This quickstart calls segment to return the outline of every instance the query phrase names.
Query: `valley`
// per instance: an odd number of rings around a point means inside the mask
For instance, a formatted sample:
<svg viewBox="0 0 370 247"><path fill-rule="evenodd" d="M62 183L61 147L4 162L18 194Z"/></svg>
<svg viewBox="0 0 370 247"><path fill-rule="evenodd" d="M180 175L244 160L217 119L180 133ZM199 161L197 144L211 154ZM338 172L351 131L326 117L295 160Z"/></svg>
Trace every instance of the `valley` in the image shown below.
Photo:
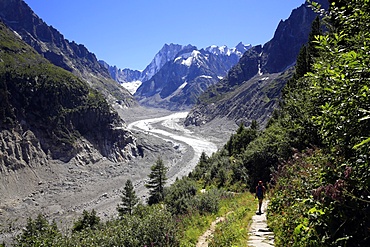
<svg viewBox="0 0 370 247"><path fill-rule="evenodd" d="M0 0L0 247L17 242L19 246L192 246L212 222L221 222L208 240L211 246L245 246L248 239L254 238L247 233L257 200L254 196L255 187L261 180L265 184L269 202L265 215L277 246L370 246L370 193L369 154L370 132L369 45L370 1L317 0L306 2L292 10L288 20L281 19L271 39L264 44L246 45L241 42L234 48L212 45L202 49L192 44L185 45L166 43L144 70L122 69L100 60L82 44L67 40L58 30L44 22L23 0ZM142 203L149 206L137 205L137 198Z"/></svg>
<svg viewBox="0 0 370 247"><path fill-rule="evenodd" d="M0 220L7 223L2 226L6 231L0 238L0 242L14 234L14 230L24 225L28 217L34 217L40 213L55 221L66 230L85 210L90 211L94 209L103 221L117 216L116 206L120 201L121 191L127 179L132 180L137 194L144 203L147 197L147 190L144 185L150 172L150 168L158 157L162 158L168 168L168 180L167 184L171 184L178 177L187 176L197 163L200 155L204 150L209 156L220 147L237 126L221 119L214 122L218 127L213 126L209 127L185 128L182 123L186 116L186 112L172 112L160 109L149 109L140 107L134 108L122 109L118 105L116 111L122 116L126 116L128 126L137 138L137 142L143 151L142 157L134 158L127 162L114 163L102 157L97 163L82 164L74 159L67 163L52 161L46 168L42 166L24 169L10 173L0 178L2 201L0 212ZM6 230L8 224L12 225L11 229Z"/></svg>

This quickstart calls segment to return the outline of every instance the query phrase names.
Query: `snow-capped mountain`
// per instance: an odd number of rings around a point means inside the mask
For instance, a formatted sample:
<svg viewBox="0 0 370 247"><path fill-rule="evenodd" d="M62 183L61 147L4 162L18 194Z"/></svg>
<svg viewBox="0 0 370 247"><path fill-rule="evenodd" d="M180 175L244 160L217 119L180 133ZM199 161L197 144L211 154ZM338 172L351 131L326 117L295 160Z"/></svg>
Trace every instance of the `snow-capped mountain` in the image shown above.
<svg viewBox="0 0 370 247"><path fill-rule="evenodd" d="M152 78L165 64L166 63L174 59L175 57L179 52L193 46L189 45L185 46L171 43L172 44L165 44L162 48L155 56L151 63L145 68L141 75L140 80L144 82Z"/></svg>
<svg viewBox="0 0 370 247"><path fill-rule="evenodd" d="M108 70L111 77L116 81L123 87L129 91L132 95L136 92L137 89L142 83L141 79L142 75L142 71L137 70L125 69L120 69L115 66L111 66L104 61L100 60L98 62Z"/></svg>
<svg viewBox="0 0 370 247"><path fill-rule="evenodd" d="M131 93L134 94L139 87L141 86L142 82L149 81L154 75L158 73L167 62L175 62L174 60L185 59L189 59L186 61L181 61L185 64L191 65L193 58L196 58L195 53L192 55L192 51L198 51L197 47L190 45L180 45L170 43L172 44L165 44L159 52L155 56L149 65L142 71L127 69L120 69L115 66L111 66L103 61L98 61L106 68L107 68L112 78L118 82ZM203 49L203 53L207 52L212 55L220 56L219 60L224 57L223 61L227 63L226 68L227 70L237 63L242 55L252 46L250 45L244 45L241 41L235 48L229 48L226 46L219 46L213 45ZM219 73L223 75L227 73L221 72ZM179 57L177 54L183 54ZM217 75L215 80L218 80Z"/></svg>
<svg viewBox="0 0 370 247"><path fill-rule="evenodd" d="M229 48L226 46L212 46L199 50L194 46L185 46L173 59L166 62L157 73L152 76L149 80L144 81L140 87L136 91L135 96L140 103L154 107L158 106L173 109L180 109L187 108L196 103L198 96L206 89L210 86L218 82L221 78L227 74L228 70L238 62L244 51L248 50L252 46L240 44L235 48Z"/></svg>
<svg viewBox="0 0 370 247"><path fill-rule="evenodd" d="M124 69L120 69L115 66L111 66L106 62L101 60L99 61L103 66L107 68L112 78L118 82L131 93L134 94L139 86L141 85L143 81L147 81L154 75L163 67L165 63L174 59L174 58L181 50L186 49L187 46L180 45L170 43L172 44L165 44L161 49L155 56L151 62L143 71L135 70L128 69L128 68Z"/></svg>
<svg viewBox="0 0 370 247"><path fill-rule="evenodd" d="M224 55L231 56L235 55L239 57L240 58L246 51L252 47L251 45L244 45L241 41L237 46L233 48L228 48L226 45L218 47L220 46L213 45L206 48L204 49L216 55Z"/></svg>

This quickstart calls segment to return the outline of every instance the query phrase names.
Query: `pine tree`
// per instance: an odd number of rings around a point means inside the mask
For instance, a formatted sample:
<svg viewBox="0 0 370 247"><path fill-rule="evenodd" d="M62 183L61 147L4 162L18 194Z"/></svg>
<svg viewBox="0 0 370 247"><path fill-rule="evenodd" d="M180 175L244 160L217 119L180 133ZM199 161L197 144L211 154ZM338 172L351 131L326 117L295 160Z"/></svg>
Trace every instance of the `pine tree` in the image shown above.
<svg viewBox="0 0 370 247"><path fill-rule="evenodd" d="M133 211L134 208L139 201L139 200L136 195L133 185L131 180L127 180L123 191L122 192L121 200L121 205L119 205L117 206L117 210L119 213L119 214L121 217L127 214L131 215Z"/></svg>
<svg viewBox="0 0 370 247"><path fill-rule="evenodd" d="M90 212L89 212L86 210L83 211L83 215L75 222L73 227L72 232L79 232L85 229L97 229L98 226L100 222L100 217L98 216L97 215L95 210L94 209Z"/></svg>
<svg viewBox="0 0 370 247"><path fill-rule="evenodd" d="M149 180L148 184L145 184L146 188L150 189L150 195L148 200L148 204L150 205L158 203L164 200L164 186L167 179L166 175L167 171L167 167L164 166L163 160L159 157L156 162L151 168L151 172L148 176L150 180Z"/></svg>

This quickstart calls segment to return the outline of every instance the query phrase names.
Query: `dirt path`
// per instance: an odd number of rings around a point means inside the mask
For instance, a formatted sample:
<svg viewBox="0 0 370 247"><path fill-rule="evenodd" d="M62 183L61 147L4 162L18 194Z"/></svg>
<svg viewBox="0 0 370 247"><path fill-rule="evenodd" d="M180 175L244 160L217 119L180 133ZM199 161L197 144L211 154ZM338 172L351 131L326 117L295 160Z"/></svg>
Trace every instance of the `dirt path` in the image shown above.
<svg viewBox="0 0 370 247"><path fill-rule="evenodd" d="M249 247L274 247L274 236L272 231L268 228L267 223L266 215L268 200L264 200L262 207L263 214L257 214L252 217L252 222L249 231L250 236L248 242ZM226 217L220 217L213 221L210 227L203 235L199 237L196 247L208 247L208 241L211 239L216 228L216 225L226 219Z"/></svg>
<svg viewBox="0 0 370 247"><path fill-rule="evenodd" d="M262 205L262 210L263 214L258 215L258 214L252 217L252 223L250 227L249 233L250 237L249 236L248 246L259 247L270 247L274 246L274 236L272 231L268 228L267 223L266 215L267 211L268 200L264 200L263 204Z"/></svg>
<svg viewBox="0 0 370 247"><path fill-rule="evenodd" d="M224 221L225 219L225 217L219 217L214 221L212 222L210 228L201 236L200 236L196 245L196 247L208 247L208 240L212 237L218 223Z"/></svg>

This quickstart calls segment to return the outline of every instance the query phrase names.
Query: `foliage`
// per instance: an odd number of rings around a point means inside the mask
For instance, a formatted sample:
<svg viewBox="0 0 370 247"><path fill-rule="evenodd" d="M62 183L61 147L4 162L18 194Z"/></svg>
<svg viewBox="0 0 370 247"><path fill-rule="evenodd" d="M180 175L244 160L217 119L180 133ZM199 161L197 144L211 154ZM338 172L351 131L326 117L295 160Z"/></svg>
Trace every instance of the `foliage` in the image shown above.
<svg viewBox="0 0 370 247"><path fill-rule="evenodd" d="M49 224L45 217L40 214L34 220L30 218L27 220L27 224L22 233L16 238L16 242L15 246L20 246L24 247L29 246L57 246L58 241L61 236L61 234L58 229L56 223Z"/></svg>
<svg viewBox="0 0 370 247"><path fill-rule="evenodd" d="M209 246L246 246L247 244L249 229L250 225L250 221L255 212L254 208L256 204L253 198L252 194L242 193L240 194L235 194L234 196L222 201L222 207L221 214L226 214L225 217L226 219L218 224L215 231L214 235L209 244Z"/></svg>
<svg viewBox="0 0 370 247"><path fill-rule="evenodd" d="M270 181L271 169L275 168L280 161L290 156L291 152L291 140L289 137L289 133L286 128L285 130L278 122L269 128L263 131L258 138L251 142L247 149L243 154L243 165L248 172L249 177L248 184L251 191L253 191L259 180Z"/></svg>
<svg viewBox="0 0 370 247"><path fill-rule="evenodd" d="M192 207L196 210L201 214L211 213L215 213L218 212L219 208L219 204L221 197L225 194L221 191L216 189L211 189L211 190L204 193L199 194L194 198Z"/></svg>
<svg viewBox="0 0 370 247"><path fill-rule="evenodd" d="M104 246L113 246L111 245L120 246L174 246L178 245L178 235L176 223L172 218L172 215L166 210L159 205L147 206L138 205L132 215L127 215L119 221L112 221L107 223L105 230L106 230L112 233L108 236L103 232L100 237L107 239L111 238L115 239L115 242L109 242L108 240Z"/></svg>
<svg viewBox="0 0 370 247"><path fill-rule="evenodd" d="M269 220L276 234L277 244L283 246L366 246L370 244L369 223L370 194L369 141L370 131L368 122L370 105L369 94L369 74L370 8L369 1L331 1L330 10L325 18L327 33L316 36L315 46L317 53L311 71L296 80L300 87L284 96L284 113L296 123L306 123L299 125L302 130L316 135L320 149L308 155L291 160L280 169L276 177L276 186L273 195ZM300 108L294 112L294 106Z"/></svg>
<svg viewBox="0 0 370 247"><path fill-rule="evenodd" d="M70 235L62 235L59 231L55 223L49 224L44 217L38 216L36 220L29 219L27 225L23 231L17 238L17 244L14 246L53 246L57 247L78 246L94 246L98 247L105 246L141 246L179 246L179 235L177 223L173 219L171 213L158 205L152 206L148 206L138 205L132 215L127 215L123 218L114 220L110 220L105 223L100 223L94 212L90 212L84 211L83 217L79 220L78 229L75 228Z"/></svg>
<svg viewBox="0 0 370 247"><path fill-rule="evenodd" d="M122 217L126 214L130 214L131 215L134 209L134 208L139 201L139 200L136 195L132 182L129 178L126 182L124 189L122 192L121 200L122 200L120 205L117 206L117 212L118 210L120 216Z"/></svg>
<svg viewBox="0 0 370 247"><path fill-rule="evenodd" d="M84 209L82 217L77 220L74 224L72 230L73 232L77 232L88 229L97 229L97 226L98 228L100 222L100 218L96 215L96 211L93 209L90 213Z"/></svg>
<svg viewBox="0 0 370 247"><path fill-rule="evenodd" d="M184 178L180 180L176 180L175 183L165 190L165 203L169 211L176 215L181 214L185 214L192 210L191 205L192 205L192 201L197 191L197 186L196 182L187 178Z"/></svg>
<svg viewBox="0 0 370 247"><path fill-rule="evenodd" d="M258 135L258 124L256 120L252 121L251 127L247 129L245 128L243 123L241 123L238 129L235 134L233 134L225 145L225 149L228 151L230 156L234 156L239 154L243 152L250 142L254 140Z"/></svg>
<svg viewBox="0 0 370 247"><path fill-rule="evenodd" d="M148 177L149 177L148 183L144 185L151 190L149 192L150 195L148 201L149 205L155 204L163 201L164 199L164 187L167 179L166 174L168 169L167 168L164 164L162 159L159 156L156 162L151 168L151 172Z"/></svg>
<svg viewBox="0 0 370 247"><path fill-rule="evenodd" d="M315 203L313 199L312 192L316 187L320 185L320 167L326 164L324 155L318 151L312 150L307 150L307 152L294 154L293 158L288 161L277 169L273 176L275 184L271 192L273 196L270 200L268 215L269 225L274 229L276 246L301 246L298 239L307 241L307 246L321 246L320 240L317 236L316 230L308 225L309 219L315 219L318 225L324 223L318 219L321 215L316 211L314 212L310 209L315 207Z"/></svg>
<svg viewBox="0 0 370 247"><path fill-rule="evenodd" d="M207 157L205 153L202 154L200 160L195 168L189 176L191 178L202 182L205 189L208 186L215 186L219 188L225 187L238 192L243 191L249 183L249 171L244 161L245 156L244 154L250 146L253 141L259 137L260 133L258 130L258 125L256 121L253 121L251 126L245 129L244 124L241 124L235 134L233 134L224 146L224 147L210 157Z"/></svg>

